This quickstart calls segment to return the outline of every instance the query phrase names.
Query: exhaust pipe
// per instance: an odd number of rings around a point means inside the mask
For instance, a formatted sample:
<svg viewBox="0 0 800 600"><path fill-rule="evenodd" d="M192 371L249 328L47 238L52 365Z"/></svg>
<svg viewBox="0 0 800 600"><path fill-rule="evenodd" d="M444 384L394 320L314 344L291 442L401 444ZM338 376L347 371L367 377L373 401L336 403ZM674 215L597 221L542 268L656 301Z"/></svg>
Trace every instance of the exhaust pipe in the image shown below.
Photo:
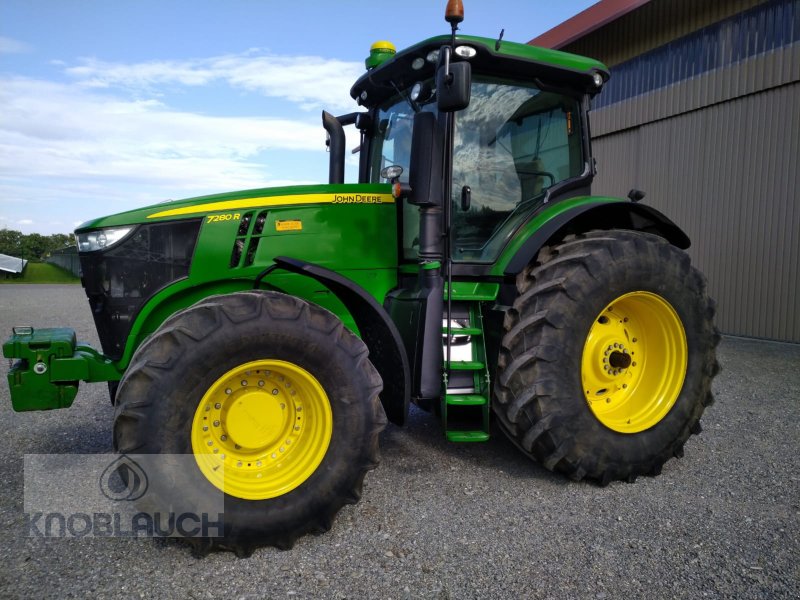
<svg viewBox="0 0 800 600"><path fill-rule="evenodd" d="M329 184L340 184L344 183L344 168L346 139L342 125L338 119L326 111L322 110L322 123L329 136L330 161L329 166Z"/></svg>

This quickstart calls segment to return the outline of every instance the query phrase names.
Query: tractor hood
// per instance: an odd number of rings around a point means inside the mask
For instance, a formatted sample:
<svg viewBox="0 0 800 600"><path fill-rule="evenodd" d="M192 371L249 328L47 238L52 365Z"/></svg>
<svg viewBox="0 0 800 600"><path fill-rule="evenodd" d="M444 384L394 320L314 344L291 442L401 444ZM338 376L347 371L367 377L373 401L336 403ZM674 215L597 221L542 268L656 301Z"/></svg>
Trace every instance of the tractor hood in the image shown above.
<svg viewBox="0 0 800 600"><path fill-rule="evenodd" d="M208 215L246 210L255 208L320 204L372 204L393 203L390 186L386 184L355 185L351 184L321 184L319 185L292 186L256 189L225 193L164 202L88 221L82 224L75 230L76 234L104 228L204 217Z"/></svg>

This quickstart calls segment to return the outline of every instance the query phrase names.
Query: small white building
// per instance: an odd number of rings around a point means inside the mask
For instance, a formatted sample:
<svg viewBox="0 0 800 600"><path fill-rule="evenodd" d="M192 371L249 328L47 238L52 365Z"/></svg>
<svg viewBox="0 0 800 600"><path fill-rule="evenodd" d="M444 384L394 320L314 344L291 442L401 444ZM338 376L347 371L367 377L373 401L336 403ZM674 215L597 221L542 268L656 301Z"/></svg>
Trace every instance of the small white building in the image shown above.
<svg viewBox="0 0 800 600"><path fill-rule="evenodd" d="M5 275L7 278L19 276L24 270L28 262L28 261L24 259L3 254L0 254L0 274Z"/></svg>

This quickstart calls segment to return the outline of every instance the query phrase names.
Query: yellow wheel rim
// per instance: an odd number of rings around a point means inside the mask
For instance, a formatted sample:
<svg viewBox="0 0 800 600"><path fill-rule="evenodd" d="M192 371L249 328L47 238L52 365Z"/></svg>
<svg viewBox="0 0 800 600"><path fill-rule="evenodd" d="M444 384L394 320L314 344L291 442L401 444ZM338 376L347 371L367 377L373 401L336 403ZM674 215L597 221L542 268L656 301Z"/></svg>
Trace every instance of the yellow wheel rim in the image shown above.
<svg viewBox="0 0 800 600"><path fill-rule="evenodd" d="M584 393L589 406L597 419L608 428L621 433L636 433L651 428L662 420L674 405L683 386L687 366L688 350L685 333L681 320L672 306L660 296L647 292L633 292L621 296L611 303L598 315L590 329L583 349L581 373Z"/></svg>
<svg viewBox="0 0 800 600"><path fill-rule="evenodd" d="M317 379L307 371L293 363L277 360L260 360L243 364L227 372L213 383L198 405L191 427L192 449L200 471L215 486L230 495L245 499L258 500L276 497L287 493L305 482L322 462L331 440L333 421L329 399Z"/></svg>

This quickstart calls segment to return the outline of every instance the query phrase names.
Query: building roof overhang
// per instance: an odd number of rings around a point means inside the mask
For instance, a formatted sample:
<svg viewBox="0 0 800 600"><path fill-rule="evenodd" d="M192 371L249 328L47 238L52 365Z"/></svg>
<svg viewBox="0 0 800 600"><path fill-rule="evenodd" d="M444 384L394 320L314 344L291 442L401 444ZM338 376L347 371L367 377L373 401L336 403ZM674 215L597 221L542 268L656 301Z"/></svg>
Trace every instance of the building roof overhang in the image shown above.
<svg viewBox="0 0 800 600"><path fill-rule="evenodd" d="M528 44L553 49L559 49L646 4L652 0L602 0L528 42Z"/></svg>

